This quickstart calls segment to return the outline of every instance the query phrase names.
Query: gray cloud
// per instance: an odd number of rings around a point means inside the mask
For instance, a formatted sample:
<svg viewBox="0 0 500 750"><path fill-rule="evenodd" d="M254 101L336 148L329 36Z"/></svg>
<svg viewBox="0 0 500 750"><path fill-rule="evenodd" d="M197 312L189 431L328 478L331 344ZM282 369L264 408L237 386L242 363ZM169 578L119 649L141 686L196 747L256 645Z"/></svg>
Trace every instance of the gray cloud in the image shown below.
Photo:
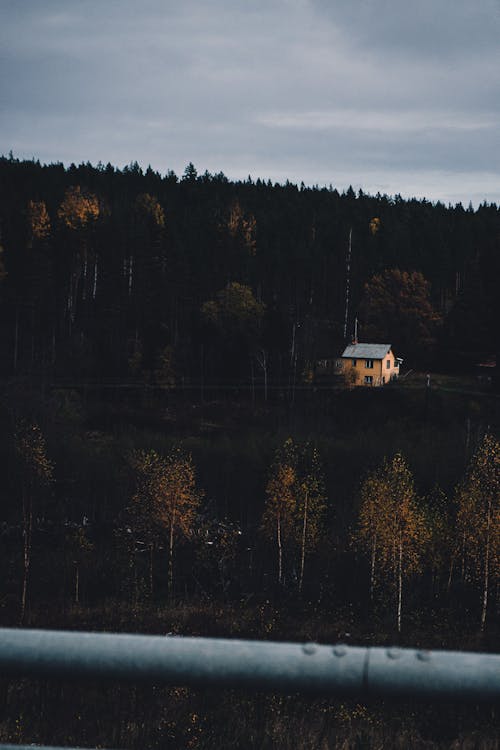
<svg viewBox="0 0 500 750"><path fill-rule="evenodd" d="M499 12L495 0L479 0L475 5L461 0L421 0L410 5L392 0L358 0L355 4L332 0L256 0L250 4L226 0L146 1L118 0L81 0L77 3L3 0L0 4L0 152L55 161L110 161L122 165L136 159L142 164L180 172L191 159L201 170L224 171L232 177L259 176L321 184L358 185L367 190L418 195L447 200L500 200L498 173L500 155Z"/></svg>
<svg viewBox="0 0 500 750"><path fill-rule="evenodd" d="M475 56L483 58L491 51L497 56L500 25L500 7L497 0L455 0L451 2L444 0L421 0L407 4L399 0L359 0L350 3L339 0L313 0L313 6L348 36L358 48L379 50L384 55L396 55L405 59L412 57L420 61L425 58L435 61L465 60Z"/></svg>

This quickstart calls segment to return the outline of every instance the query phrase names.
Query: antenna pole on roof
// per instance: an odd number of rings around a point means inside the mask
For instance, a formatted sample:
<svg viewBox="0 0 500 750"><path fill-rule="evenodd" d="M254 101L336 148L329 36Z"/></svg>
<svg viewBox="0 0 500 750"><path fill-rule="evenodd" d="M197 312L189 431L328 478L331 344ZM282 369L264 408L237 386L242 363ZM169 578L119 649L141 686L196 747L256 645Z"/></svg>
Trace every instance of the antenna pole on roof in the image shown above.
<svg viewBox="0 0 500 750"><path fill-rule="evenodd" d="M352 226L349 232L348 248L346 258L346 282L345 305L344 328L344 340L347 340L347 334L348 316L349 308L350 286L350 276L351 260L352 238Z"/></svg>

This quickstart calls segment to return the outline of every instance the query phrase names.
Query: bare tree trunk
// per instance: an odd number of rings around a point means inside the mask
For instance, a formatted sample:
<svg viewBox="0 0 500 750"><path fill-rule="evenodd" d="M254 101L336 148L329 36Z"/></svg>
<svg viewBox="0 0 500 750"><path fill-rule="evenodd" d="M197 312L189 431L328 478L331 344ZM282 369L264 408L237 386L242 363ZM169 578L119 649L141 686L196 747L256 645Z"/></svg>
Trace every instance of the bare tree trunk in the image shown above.
<svg viewBox="0 0 500 750"><path fill-rule="evenodd" d="M33 367L35 359L35 325L36 315L35 304L33 304L32 314L31 329L31 367Z"/></svg>
<svg viewBox="0 0 500 750"><path fill-rule="evenodd" d="M282 551L281 528L281 519L280 514L278 511L277 522L277 533L278 555L278 583L281 584L282 582Z"/></svg>
<svg viewBox="0 0 500 750"><path fill-rule="evenodd" d="M255 386L254 367L253 358L254 357L250 356L251 379L251 383L252 403L252 408L255 408Z"/></svg>
<svg viewBox="0 0 500 750"><path fill-rule="evenodd" d="M466 422L466 428L465 449L465 456L467 460L469 456L470 439L471 435L471 422L470 417L467 417Z"/></svg>
<svg viewBox="0 0 500 750"><path fill-rule="evenodd" d="M80 599L79 594L79 565L80 564L76 563L75 576L75 603L78 604Z"/></svg>
<svg viewBox="0 0 500 750"><path fill-rule="evenodd" d="M93 282L92 297L95 301L96 295L97 286L98 272L98 267L97 256L96 254L94 261L94 273Z"/></svg>
<svg viewBox="0 0 500 750"><path fill-rule="evenodd" d="M486 547L485 552L485 561L483 585L483 597L481 619L481 625L480 629L483 633L485 625L488 601L489 579L489 569L490 547L490 533L491 511L491 501L490 499L488 506Z"/></svg>
<svg viewBox="0 0 500 750"><path fill-rule="evenodd" d="M54 365L56 360L56 327L54 323L52 334L51 364Z"/></svg>
<svg viewBox="0 0 500 750"><path fill-rule="evenodd" d="M347 332L349 311L350 289L350 279L351 263L352 241L352 226L349 232L348 248L346 256L346 277L345 300L344 327L343 333L344 335L344 340L347 340Z"/></svg>
<svg viewBox="0 0 500 750"><path fill-rule="evenodd" d="M462 547L462 558L461 571L462 581L465 581L465 569L466 547L466 540L465 542L466 536L465 531L463 532Z"/></svg>
<svg viewBox="0 0 500 750"><path fill-rule="evenodd" d="M200 388L201 402L204 403L204 347L202 342L200 349Z"/></svg>
<svg viewBox="0 0 500 750"><path fill-rule="evenodd" d="M402 603L402 565L403 547L402 538L400 534L399 545L398 572L398 597L397 620L397 625L398 633L402 632L401 631L401 625Z"/></svg>
<svg viewBox="0 0 500 750"><path fill-rule="evenodd" d="M87 275L88 269L88 259L86 250L85 249L84 254L83 274L82 293L82 300L85 301L86 299Z"/></svg>
<svg viewBox="0 0 500 750"><path fill-rule="evenodd" d="M261 350L257 356L256 354L257 361L263 371L264 377L264 399L266 403L268 399L268 384L267 380L268 376L267 367L267 356L265 350Z"/></svg>
<svg viewBox="0 0 500 750"><path fill-rule="evenodd" d="M14 345L13 362L13 366L14 374L17 370L18 360L19 338L19 304L16 308L15 328Z"/></svg>
<svg viewBox="0 0 500 750"><path fill-rule="evenodd" d="M371 563L370 582L370 600L373 602L374 595L375 579L376 550L376 534L374 534L372 541Z"/></svg>
<svg viewBox="0 0 500 750"><path fill-rule="evenodd" d="M296 323L294 322L292 326L292 333L290 353L290 361L289 384L289 397L293 398L294 376L295 355L296 343Z"/></svg>
<svg viewBox="0 0 500 750"><path fill-rule="evenodd" d="M137 555L134 551L134 558L133 562L134 570L134 605L137 609L139 598L139 588L138 584L137 563Z"/></svg>
<svg viewBox="0 0 500 750"><path fill-rule="evenodd" d="M455 555L452 555L450 562L449 574L448 578L447 587L447 592L449 593L451 588L455 561Z"/></svg>
<svg viewBox="0 0 500 750"><path fill-rule="evenodd" d="M154 547L152 542L150 545L149 573L150 594L152 598L153 592L153 573L154 551Z"/></svg>
<svg viewBox="0 0 500 750"><path fill-rule="evenodd" d="M304 507L303 524L302 534L301 555L301 567L299 585L299 592L302 592L303 583L305 560L305 552L306 542L308 505L308 491L306 491Z"/></svg>
<svg viewBox="0 0 500 750"><path fill-rule="evenodd" d="M131 255L129 259L128 280L128 294L130 297L132 293L133 277L133 256Z"/></svg>
<svg viewBox="0 0 500 750"><path fill-rule="evenodd" d="M171 598L173 594L173 560L174 538L174 515L172 517L170 525L169 548L169 560L168 583L168 587L169 597Z"/></svg>
<svg viewBox="0 0 500 750"><path fill-rule="evenodd" d="M24 624L26 610L28 586L31 560L32 527L33 523L33 511L31 497L27 502L23 494L23 519L24 523L23 534L23 582L21 600L21 604L20 625Z"/></svg>

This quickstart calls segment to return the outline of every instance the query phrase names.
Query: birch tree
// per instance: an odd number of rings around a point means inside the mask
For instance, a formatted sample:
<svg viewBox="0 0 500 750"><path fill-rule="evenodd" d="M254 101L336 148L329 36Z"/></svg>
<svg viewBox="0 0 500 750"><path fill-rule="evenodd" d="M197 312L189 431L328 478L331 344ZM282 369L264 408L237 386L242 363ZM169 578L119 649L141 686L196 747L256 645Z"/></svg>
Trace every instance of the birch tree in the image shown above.
<svg viewBox="0 0 500 750"><path fill-rule="evenodd" d="M35 506L41 495L52 479L53 467L47 456L45 440L38 424L19 424L15 438L16 450L20 460L21 482L22 516L23 558L23 581L22 586L20 623L24 623L27 601L32 555L32 543Z"/></svg>
<svg viewBox="0 0 500 750"><path fill-rule="evenodd" d="M67 190L57 212L60 227L66 232L73 250L73 256L67 264L69 268L69 279L66 303L66 312L68 316L70 333L76 314L79 297L83 302L86 298L90 275L88 268L89 260L93 259L94 267L91 283L92 289L92 296L95 297L95 288L97 281L97 257L91 246L90 231L99 217L100 213L99 201L95 195L83 192L80 186L71 186Z"/></svg>
<svg viewBox="0 0 500 750"><path fill-rule="evenodd" d="M306 445L302 452L296 493L297 497L296 514L296 537L300 545L300 565L299 592L303 587L306 553L313 550L317 545L321 536L326 505L325 489L320 459L317 449Z"/></svg>
<svg viewBox="0 0 500 750"><path fill-rule="evenodd" d="M500 575L500 443L490 434L486 434L481 444L473 457L465 480L458 490L457 495L458 506L457 525L463 548L463 564L464 574L468 560L481 586L481 604L480 629L484 630L486 620L491 583Z"/></svg>
<svg viewBox="0 0 500 750"><path fill-rule="evenodd" d="M131 515L135 520L136 529L144 535L150 551L150 591L153 585L153 557L155 548L161 539L165 539L168 552L168 584L169 596L173 594L174 578L174 546L177 538L189 538L192 533L197 511L202 494L196 487L195 471L191 456L186 454L178 447L174 447L166 457L153 450L135 452L132 460L137 474L136 491L132 499Z"/></svg>
<svg viewBox="0 0 500 750"><path fill-rule="evenodd" d="M401 632L404 581L412 574L420 570L422 561L429 535L424 513L418 502L412 475L402 455L397 453L390 462L384 462L383 466L366 480L361 490L362 502L360 514L360 526L358 539L371 558L371 592L375 583L375 564L378 556L379 567L394 588L396 596L396 613L397 631Z"/></svg>
<svg viewBox="0 0 500 750"><path fill-rule="evenodd" d="M297 452L296 447L292 439L288 438L282 447L277 449L266 487L266 493L267 499L262 520L262 530L265 536L276 540L277 556L277 580L279 585L283 585L283 548L293 539L297 507Z"/></svg>
<svg viewBox="0 0 500 750"><path fill-rule="evenodd" d="M387 498L387 487L379 471L370 474L364 482L361 488L361 506L357 539L370 557L370 600L373 601L377 578L377 564L382 556L382 552L387 546L386 536L388 529L387 525L384 521L383 509Z"/></svg>

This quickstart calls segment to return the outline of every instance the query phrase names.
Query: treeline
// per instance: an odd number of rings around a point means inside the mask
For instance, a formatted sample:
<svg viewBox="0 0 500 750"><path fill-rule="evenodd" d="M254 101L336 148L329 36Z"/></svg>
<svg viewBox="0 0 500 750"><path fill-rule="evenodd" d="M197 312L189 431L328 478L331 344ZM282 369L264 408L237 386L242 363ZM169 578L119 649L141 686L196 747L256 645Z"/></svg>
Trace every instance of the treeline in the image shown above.
<svg viewBox="0 0 500 750"><path fill-rule="evenodd" d="M168 449L134 446L128 441L120 443L103 434L88 434L79 449L82 462L80 477L70 476L53 462L42 431L36 423L18 422L12 436L10 470L11 500L3 505L2 552L5 574L2 580L2 597L10 617L26 623L30 599L92 605L108 600L137 611L152 602L173 604L197 599L206 602L238 602L243 598L312 602L324 607L358 608L360 621L366 622L366 612L379 611L392 632L401 632L406 619L418 612L460 612L466 619L465 627L482 629L497 615L500 574L500 443L489 431L480 438L465 471L448 494L437 485L427 493L418 492L410 463L399 451L356 476L350 520L343 520L338 486L326 481L324 457L314 444L289 437L275 448L259 479L262 497L253 496L253 522L239 523L232 502L223 513L202 486L189 446L172 440ZM76 517L77 483L90 490L99 477L98 502L112 504L107 510L96 506L96 498L85 497L81 506L89 513ZM233 469L247 483L250 476L243 463ZM229 496L238 491L236 486L223 489Z"/></svg>
<svg viewBox="0 0 500 750"><path fill-rule="evenodd" d="M357 316L360 338L388 341L410 366L439 363L440 368L474 362L497 347L496 302L500 257L500 217L497 205L482 204L477 210L414 199L315 188L250 180L232 183L222 174L198 174L191 164L180 179L171 171L164 176L133 164L120 170L110 165L49 165L3 157L0 161L0 241L1 369L4 375L43 375L48 377L140 379L165 385L257 384L262 388L311 382L316 360L336 356L352 333Z"/></svg>

